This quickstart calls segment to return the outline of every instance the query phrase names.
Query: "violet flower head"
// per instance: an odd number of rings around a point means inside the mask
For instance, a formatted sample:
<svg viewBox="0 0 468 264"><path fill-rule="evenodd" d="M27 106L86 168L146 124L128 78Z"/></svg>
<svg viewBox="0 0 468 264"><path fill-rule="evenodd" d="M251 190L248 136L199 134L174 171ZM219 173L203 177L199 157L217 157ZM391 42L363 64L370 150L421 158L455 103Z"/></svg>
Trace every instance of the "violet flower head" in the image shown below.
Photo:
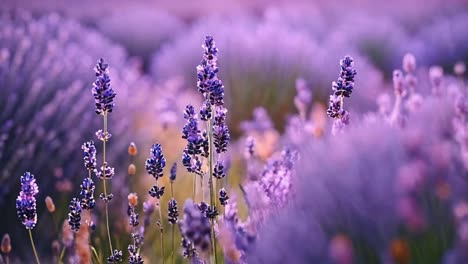
<svg viewBox="0 0 468 264"><path fill-rule="evenodd" d="M333 94L334 95L330 95L329 100L329 107L327 110L327 115L332 118L336 118L334 119L340 118L342 114L346 111L341 108L341 99L340 97Z"/></svg>
<svg viewBox="0 0 468 264"><path fill-rule="evenodd" d="M159 199L163 196L165 189L165 187L164 186L160 187L156 185L154 185L149 191L150 196L154 197L158 199Z"/></svg>
<svg viewBox="0 0 468 264"><path fill-rule="evenodd" d="M184 113L184 117L187 121L183 128L182 133L182 138L187 140L187 149L190 155L197 155L202 154L204 139L200 133L201 132L198 126L198 118L192 105L187 105Z"/></svg>
<svg viewBox="0 0 468 264"><path fill-rule="evenodd" d="M68 221L68 223L71 229L75 232L76 232L80 229L81 223L81 218L82 208L80 202L80 200L76 198L73 198L69 206Z"/></svg>
<svg viewBox="0 0 468 264"><path fill-rule="evenodd" d="M101 166L101 168L98 172L97 170L95 171L96 175L99 179L111 179L113 178L115 174L115 170L114 168L107 165L107 163L103 165L105 166Z"/></svg>
<svg viewBox="0 0 468 264"><path fill-rule="evenodd" d="M187 171L193 173L201 174L201 171L202 163L199 157L195 155L192 157L189 153L189 152L188 148L185 148L183 152L182 163L185 168L186 166Z"/></svg>
<svg viewBox="0 0 468 264"><path fill-rule="evenodd" d="M354 87L354 78L357 72L354 66L353 59L349 56L345 56L344 59L340 60L340 65L341 69L340 74L337 81L332 83L332 88L335 95L339 96L350 97L351 94Z"/></svg>
<svg viewBox="0 0 468 264"><path fill-rule="evenodd" d="M101 57L98 61L94 69L96 73L96 80L93 84L92 93L95 99L96 113L103 115L112 112L114 105L114 99L116 94L112 88L110 83L109 70L109 65L105 63Z"/></svg>
<svg viewBox="0 0 468 264"><path fill-rule="evenodd" d="M197 205L192 202L192 200L187 200L184 207L184 217L181 223L181 232L184 237L191 242L200 253L206 253L210 250L211 240L210 220L201 212Z"/></svg>
<svg viewBox="0 0 468 264"><path fill-rule="evenodd" d="M176 180L177 170L177 162L174 162L172 166L171 165L170 174L170 181L174 182Z"/></svg>
<svg viewBox="0 0 468 264"><path fill-rule="evenodd" d="M96 206L96 202L94 196L95 185L92 179L90 178L85 178L80 186L81 190L80 193L80 204L83 209L87 209L88 210L92 209Z"/></svg>
<svg viewBox="0 0 468 264"><path fill-rule="evenodd" d="M32 229L36 226L37 220L36 201L35 196L39 191L34 175L29 172L25 172L21 177L21 190L19 195L16 200L16 204L17 214L23 225L28 229Z"/></svg>
<svg viewBox="0 0 468 264"><path fill-rule="evenodd" d="M215 164L214 169L213 176L217 179L221 179L225 177L226 176L225 167L222 161L218 160L217 160Z"/></svg>
<svg viewBox="0 0 468 264"><path fill-rule="evenodd" d="M171 199L168 203L168 219L169 223L173 225L177 223L178 217L179 216L178 211L177 201L173 198L171 198Z"/></svg>
<svg viewBox="0 0 468 264"><path fill-rule="evenodd" d="M145 165L147 172L157 179L163 176L163 170L166 164L166 160L162 152L162 148L160 144L153 144L153 145L150 151L150 158L147 159Z"/></svg>
<svg viewBox="0 0 468 264"><path fill-rule="evenodd" d="M91 171L96 169L96 149L93 141L89 141L84 143L83 144L81 148L82 148L84 157L83 156L84 162L84 164L87 169Z"/></svg>
<svg viewBox="0 0 468 264"><path fill-rule="evenodd" d="M122 261L123 259L122 251L120 251L116 249L115 249L113 253L109 258L108 256L108 263L110 264L114 264Z"/></svg>
<svg viewBox="0 0 468 264"><path fill-rule="evenodd" d="M215 118L213 126L213 132L214 144L217 153L222 153L227 151L227 146L229 142L230 138L230 135L229 130L226 124L226 117L227 109L221 106L216 108Z"/></svg>
<svg viewBox="0 0 468 264"><path fill-rule="evenodd" d="M140 222L139 221L139 214L135 212L135 207L129 206L129 222L130 226L134 227L138 226Z"/></svg>
<svg viewBox="0 0 468 264"><path fill-rule="evenodd" d="M221 205L226 206L228 202L229 198L229 197L225 189L223 188L221 188L219 192L219 200Z"/></svg>
<svg viewBox="0 0 468 264"><path fill-rule="evenodd" d="M142 258L138 252L138 248L133 245L129 245L128 249L129 253L129 263L132 264L143 264L144 262Z"/></svg>
<svg viewBox="0 0 468 264"><path fill-rule="evenodd" d="M201 62L197 67L197 86L199 91L211 105L220 106L224 105L224 86L221 80L218 79L217 74L219 70L217 66L217 56L218 50L215 46L214 40L212 36L206 36L204 43L202 46L204 50L204 54Z"/></svg>

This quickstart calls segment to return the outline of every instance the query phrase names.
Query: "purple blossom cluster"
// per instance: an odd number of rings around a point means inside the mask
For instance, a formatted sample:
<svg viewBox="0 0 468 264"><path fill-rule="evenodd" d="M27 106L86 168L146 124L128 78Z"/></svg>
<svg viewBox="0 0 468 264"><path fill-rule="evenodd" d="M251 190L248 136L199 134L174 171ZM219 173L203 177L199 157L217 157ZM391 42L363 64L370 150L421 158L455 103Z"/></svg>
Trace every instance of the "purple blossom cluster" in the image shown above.
<svg viewBox="0 0 468 264"><path fill-rule="evenodd" d="M37 221L36 200L35 196L38 194L39 190L35 177L29 172L25 172L21 177L21 190L19 195L16 200L16 205L17 213L18 217L26 229L33 229L36 225Z"/></svg>

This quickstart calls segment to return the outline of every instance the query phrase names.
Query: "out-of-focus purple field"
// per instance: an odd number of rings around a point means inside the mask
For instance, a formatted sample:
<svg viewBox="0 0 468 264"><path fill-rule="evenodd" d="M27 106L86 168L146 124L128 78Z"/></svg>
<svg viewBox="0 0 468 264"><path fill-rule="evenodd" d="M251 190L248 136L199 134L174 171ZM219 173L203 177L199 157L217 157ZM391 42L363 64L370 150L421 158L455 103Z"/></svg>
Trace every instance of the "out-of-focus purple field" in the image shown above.
<svg viewBox="0 0 468 264"><path fill-rule="evenodd" d="M0 264L31 263L150 263L243 264L247 263L380 264L467 264L468 258L468 94L466 65L468 61L468 2L460 0L332 1L281 0L169 1L111 1L3 0L0 4L0 212Z"/></svg>

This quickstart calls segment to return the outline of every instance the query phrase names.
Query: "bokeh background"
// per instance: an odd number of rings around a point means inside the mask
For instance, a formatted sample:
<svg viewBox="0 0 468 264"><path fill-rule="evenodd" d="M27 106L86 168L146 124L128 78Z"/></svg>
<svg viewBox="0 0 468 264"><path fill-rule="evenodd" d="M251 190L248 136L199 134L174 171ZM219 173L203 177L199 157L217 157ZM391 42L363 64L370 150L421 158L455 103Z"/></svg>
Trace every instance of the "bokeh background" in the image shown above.
<svg viewBox="0 0 468 264"><path fill-rule="evenodd" d="M293 204L259 232L264 241L283 240L277 243L262 243L260 238L255 246L258 254L250 257L249 263L344 263L330 257L325 248L334 243L343 251L354 248L354 263L439 263L446 261L449 250L457 247L457 226L451 214L453 205L468 194L468 190L459 190L457 198L431 202L429 211L443 216L427 216L424 232L405 227L391 211L398 203L406 203L407 208L415 205L397 194L385 192L385 186L392 185L401 167L408 166L414 171L420 156L406 150L404 144L410 136L425 135L427 150L421 150L424 170L435 174L433 184L445 183L460 187L466 185L466 170L457 168L460 162L454 153L449 154L450 173L442 169L437 173L433 172L434 160L427 156L443 153L449 132L440 131L451 125L448 117L433 118L434 105L444 114L448 103L432 102L414 121L408 133L379 128L356 127L340 143L329 136L330 121L324 115L332 82L338 76L340 59L348 53L355 59L358 73L352 98L345 102L355 121L366 119L366 113L378 112L377 100L383 93L393 97L392 71L402 67L402 57L410 51L417 59L417 75L420 94L428 97L431 93L428 69L434 65L440 65L447 75L453 75L453 64L468 61L468 1L459 0L333 1L268 1L264 0L186 1L110 1L2 0L0 4L0 208L4 215L0 220L0 234L9 233L12 239L11 263L32 263L27 233L16 217L15 200L19 190L19 177L26 171L32 171L38 179L38 227L34 230L39 250L45 261L52 259L52 242L63 237L62 227L70 198L78 192L80 182L87 172L82 165L81 143L93 139L95 131L101 128L101 118L95 115L90 91L95 77L93 68L98 58L103 57L110 65L112 83L117 94L115 111L110 115L109 129L113 136L109 144L109 162L117 171L112 187L116 199L112 203L112 229L119 247L125 250L130 240L127 212L127 193L136 192L140 195L140 211L153 180L143 169L152 143L162 143L169 164L180 160L184 142L181 138L184 106L189 103L199 106L202 99L196 88L196 67L202 56L201 44L205 35L213 35L219 50L220 77L225 83L228 120L232 140L229 152L231 166L226 184L232 193L242 198L241 186L247 179L249 173L242 155L246 135L255 135L258 163L263 164L285 145L301 145L302 160L297 167L298 181L315 188L297 189ZM311 139L297 144L294 125L296 87L303 83L312 91L311 118L315 123ZM148 263L160 263L157 228L154 224L145 236L144 256ZM180 164L175 194L181 208L191 193L192 176ZM96 245L106 245L102 222L96 215L97 231L92 235ZM53 216L46 211L44 200L47 195L54 199L57 209ZM307 241L308 248L296 253L290 241ZM131 141L138 146L138 155L132 159L126 152ZM244 220L249 213L243 200L239 199L239 213ZM137 167L137 175L130 177L126 169L132 161ZM368 199L353 197L369 189ZM165 197L162 204L164 212L169 197ZM183 257L178 254L176 263L183 263ZM295 217L288 222L284 215ZM351 195L347 206L345 195ZM346 158L336 153L348 153ZM370 198L375 204L365 204ZM391 259L394 254L404 257ZM284 232L289 236L279 239ZM352 146L361 146L357 152Z"/></svg>

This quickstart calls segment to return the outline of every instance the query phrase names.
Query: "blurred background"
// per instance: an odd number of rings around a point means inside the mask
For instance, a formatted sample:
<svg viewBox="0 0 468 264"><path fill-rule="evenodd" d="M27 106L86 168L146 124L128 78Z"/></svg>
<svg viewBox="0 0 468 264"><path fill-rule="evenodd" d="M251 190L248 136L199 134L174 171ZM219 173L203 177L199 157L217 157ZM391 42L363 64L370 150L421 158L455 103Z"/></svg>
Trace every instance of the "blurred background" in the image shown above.
<svg viewBox="0 0 468 264"><path fill-rule="evenodd" d="M27 232L16 217L15 200L20 188L20 175L29 170L37 176L40 191L38 198L38 225L34 230L40 255L47 261L53 258L53 240L63 241L62 223L67 217L69 200L79 192L79 185L87 173L83 166L81 144L89 140L97 141L94 134L102 125L102 119L94 113L93 98L90 91L95 78L93 67L101 56L109 63L112 85L117 93L115 110L109 117L109 130L113 136L109 143L109 164L117 169L111 184L116 199L112 203L112 228L117 244L125 252L130 240L127 213L127 194L137 192L140 198L139 211L154 180L143 169L152 143L161 143L169 164L180 161L185 142L181 138L184 106L190 102L198 108L202 100L196 88L196 68L202 57L201 45L206 35L213 35L219 50L219 76L225 84L225 98L232 140L229 152L230 167L227 183L232 193L243 196L240 186L249 175L242 153L246 135L255 136L258 162L264 164L286 145L294 145L294 118L298 113L294 100L298 87L302 85L311 90L313 99L308 110L314 125L311 137L331 148L337 143L328 143L329 125L325 112L332 82L339 75L339 60L347 53L354 58L358 73L352 98L346 101L346 107L358 120L365 119L365 113L379 111L377 100L381 94L393 95L392 71L402 67L402 57L409 52L417 58L416 75L422 96L431 94L428 72L431 66L439 65L447 75L453 74L453 65L458 62L468 62L468 0L394 0L309 1L301 0L149 1L116 0L112 1L2 0L0 7L0 208L7 216L0 219L0 234L9 233L12 241L11 263L32 263ZM407 248L419 248L436 253L418 258L389 261L383 249L371 249L373 240L357 239L340 224L336 231L328 221L329 226L318 224L320 230L325 230L324 241L332 241L346 248L351 241L361 245L354 263L441 263L445 251L455 246L456 232L454 223L448 223L442 241L438 234L424 233L424 237L412 237L395 246L404 256ZM152 243L159 237L155 223L145 234L144 256L147 263L161 263L159 248ZM190 196L193 176L180 165L175 195L181 209L184 200ZM92 236L96 245L106 245L103 224L95 215L96 232ZM57 208L53 214L48 213L44 200L47 195L53 198ZM261 253L251 258L251 263L287 263L268 260ZM326 147L314 145L306 148L305 153L321 154ZM138 154L132 158L126 151L132 141L138 148ZM317 192L340 193L340 189L331 182L328 191L317 188ZM239 213L244 220L248 214L243 201L239 199ZM390 141L398 146L406 136L392 134ZM321 173L299 166L303 176ZM138 170L132 177L128 173L128 166L132 162ZM442 209L436 212L450 214L450 204L440 205ZM367 167L368 161L356 157L353 162ZM405 228L384 226L379 227L389 232ZM170 197L166 196L161 204L164 212ZM312 263L349 263L345 262L329 262L324 258ZM313 216L318 222L325 217L323 212ZM381 248L387 248L392 239L383 240ZM317 194L317 200L335 198ZM333 240L336 233L342 234L338 241ZM183 258L177 254L177 263L183 263ZM454 220L442 218L438 224ZM261 244L258 252L270 246ZM411 154L400 154L413 161ZM419 240L430 241L421 246ZM162 183L170 184L166 176ZM312 207L325 205L306 204ZM321 247L317 241L317 253Z"/></svg>

